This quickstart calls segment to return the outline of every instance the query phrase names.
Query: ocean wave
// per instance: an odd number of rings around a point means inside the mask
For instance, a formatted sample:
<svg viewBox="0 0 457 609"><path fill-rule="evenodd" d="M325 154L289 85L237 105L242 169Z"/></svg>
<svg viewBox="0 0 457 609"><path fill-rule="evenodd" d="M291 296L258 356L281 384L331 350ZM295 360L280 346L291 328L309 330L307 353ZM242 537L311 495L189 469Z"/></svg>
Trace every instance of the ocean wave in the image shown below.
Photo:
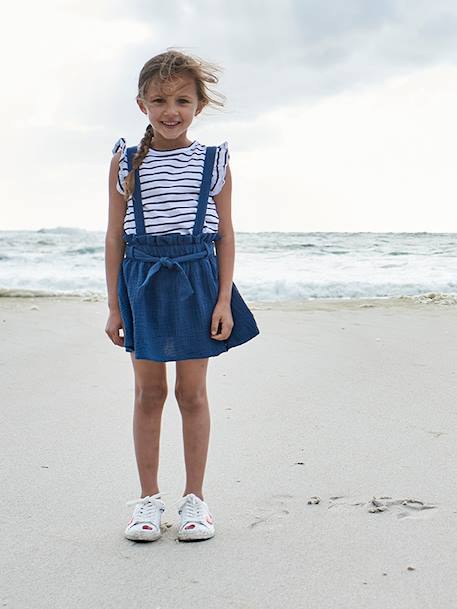
<svg viewBox="0 0 457 609"><path fill-rule="evenodd" d="M429 292L421 294L413 295L406 295L398 297L402 300L412 301L423 304L453 305L457 305L457 293Z"/></svg>
<svg viewBox="0 0 457 609"><path fill-rule="evenodd" d="M105 295L101 293L87 290L75 291L42 290L32 289L1 288L0 289L0 298L32 298L51 297L66 298L66 297L73 298L81 298L85 300L93 300L97 301L106 299Z"/></svg>
<svg viewBox="0 0 457 609"><path fill-rule="evenodd" d="M37 230L36 232L42 234L72 234L76 235L81 234L86 234L89 232L93 232L83 228L69 227L65 227L60 226L53 228L42 228Z"/></svg>
<svg viewBox="0 0 457 609"><path fill-rule="evenodd" d="M100 253L104 252L104 247L103 245L101 246L87 246L69 250L62 252L66 255L80 255Z"/></svg>

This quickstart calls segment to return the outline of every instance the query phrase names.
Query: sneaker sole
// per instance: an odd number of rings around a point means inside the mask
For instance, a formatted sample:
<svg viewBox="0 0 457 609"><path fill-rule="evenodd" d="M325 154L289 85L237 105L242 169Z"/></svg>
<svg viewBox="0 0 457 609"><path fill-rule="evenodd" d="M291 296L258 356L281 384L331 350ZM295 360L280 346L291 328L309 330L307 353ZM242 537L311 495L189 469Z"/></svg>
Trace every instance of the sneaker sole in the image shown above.
<svg viewBox="0 0 457 609"><path fill-rule="evenodd" d="M191 530L186 531L178 532L178 540L183 541L194 541L205 540L214 537L215 531L200 532L192 534Z"/></svg>
<svg viewBox="0 0 457 609"><path fill-rule="evenodd" d="M128 539L134 541L154 541L158 539L162 536L162 531L152 531L140 530L138 531L134 531L124 532L124 536Z"/></svg>

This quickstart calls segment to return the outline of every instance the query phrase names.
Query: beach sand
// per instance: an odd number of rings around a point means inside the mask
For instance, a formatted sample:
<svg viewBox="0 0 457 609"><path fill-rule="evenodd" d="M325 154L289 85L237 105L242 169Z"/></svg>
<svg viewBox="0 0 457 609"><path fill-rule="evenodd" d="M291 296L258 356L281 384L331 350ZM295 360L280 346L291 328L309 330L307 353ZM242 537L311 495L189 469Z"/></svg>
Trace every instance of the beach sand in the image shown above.
<svg viewBox="0 0 457 609"><path fill-rule="evenodd" d="M205 542L183 543L176 541L177 514L174 506L185 486L180 414L174 396L174 362L167 363L169 393L163 416L159 481L166 507L161 540L140 544L126 540L122 534L132 509L124 504L139 495L132 431L133 375L129 354L111 343L104 332L107 315L106 301L45 298L2 298L0 304L1 344L0 367L2 390L1 427L2 462L0 495L2 523L0 607L23 609L123 608L174 609L315 609L450 609L456 607L457 509L456 467L457 379L457 306L418 303L407 299L348 301L314 301L301 305L251 304L261 334L250 342L209 360L208 390L211 412L211 432L204 496L216 518L216 537Z"/></svg>

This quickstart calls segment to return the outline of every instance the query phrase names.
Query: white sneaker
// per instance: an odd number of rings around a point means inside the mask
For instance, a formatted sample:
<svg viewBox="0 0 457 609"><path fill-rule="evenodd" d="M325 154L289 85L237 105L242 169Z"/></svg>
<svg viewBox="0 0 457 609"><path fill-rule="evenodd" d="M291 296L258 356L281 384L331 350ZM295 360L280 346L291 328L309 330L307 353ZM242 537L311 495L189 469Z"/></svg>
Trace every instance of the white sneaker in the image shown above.
<svg viewBox="0 0 457 609"><path fill-rule="evenodd" d="M215 533L214 521L215 522L214 516L210 512L207 504L194 494L190 493L180 499L176 502L179 514L181 518L178 530L178 539L184 541L207 539L213 537Z"/></svg>
<svg viewBox="0 0 457 609"><path fill-rule="evenodd" d="M133 514L129 521L124 533L126 538L135 541L153 541L161 537L161 516L165 509L165 504L159 497L167 493L159 493L154 495L128 501L126 505L131 505L135 504Z"/></svg>

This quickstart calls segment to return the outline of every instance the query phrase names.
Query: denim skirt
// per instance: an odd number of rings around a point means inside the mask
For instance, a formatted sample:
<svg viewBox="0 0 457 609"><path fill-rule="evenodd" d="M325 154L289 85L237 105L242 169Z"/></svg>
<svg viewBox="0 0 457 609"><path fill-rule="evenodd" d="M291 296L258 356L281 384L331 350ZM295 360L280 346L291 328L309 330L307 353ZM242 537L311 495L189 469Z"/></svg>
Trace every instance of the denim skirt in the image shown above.
<svg viewBox="0 0 457 609"><path fill-rule="evenodd" d="M229 337L223 341L211 337L211 323L213 311L218 299L218 262L214 242L221 237L216 233L203 233L196 234L123 234L126 243L125 254L120 266L118 277L118 296L124 335L124 347L127 352L135 352L135 358L162 362L211 357L216 356L250 340L259 334L259 329L253 315L233 282L230 304L234 325Z"/></svg>

